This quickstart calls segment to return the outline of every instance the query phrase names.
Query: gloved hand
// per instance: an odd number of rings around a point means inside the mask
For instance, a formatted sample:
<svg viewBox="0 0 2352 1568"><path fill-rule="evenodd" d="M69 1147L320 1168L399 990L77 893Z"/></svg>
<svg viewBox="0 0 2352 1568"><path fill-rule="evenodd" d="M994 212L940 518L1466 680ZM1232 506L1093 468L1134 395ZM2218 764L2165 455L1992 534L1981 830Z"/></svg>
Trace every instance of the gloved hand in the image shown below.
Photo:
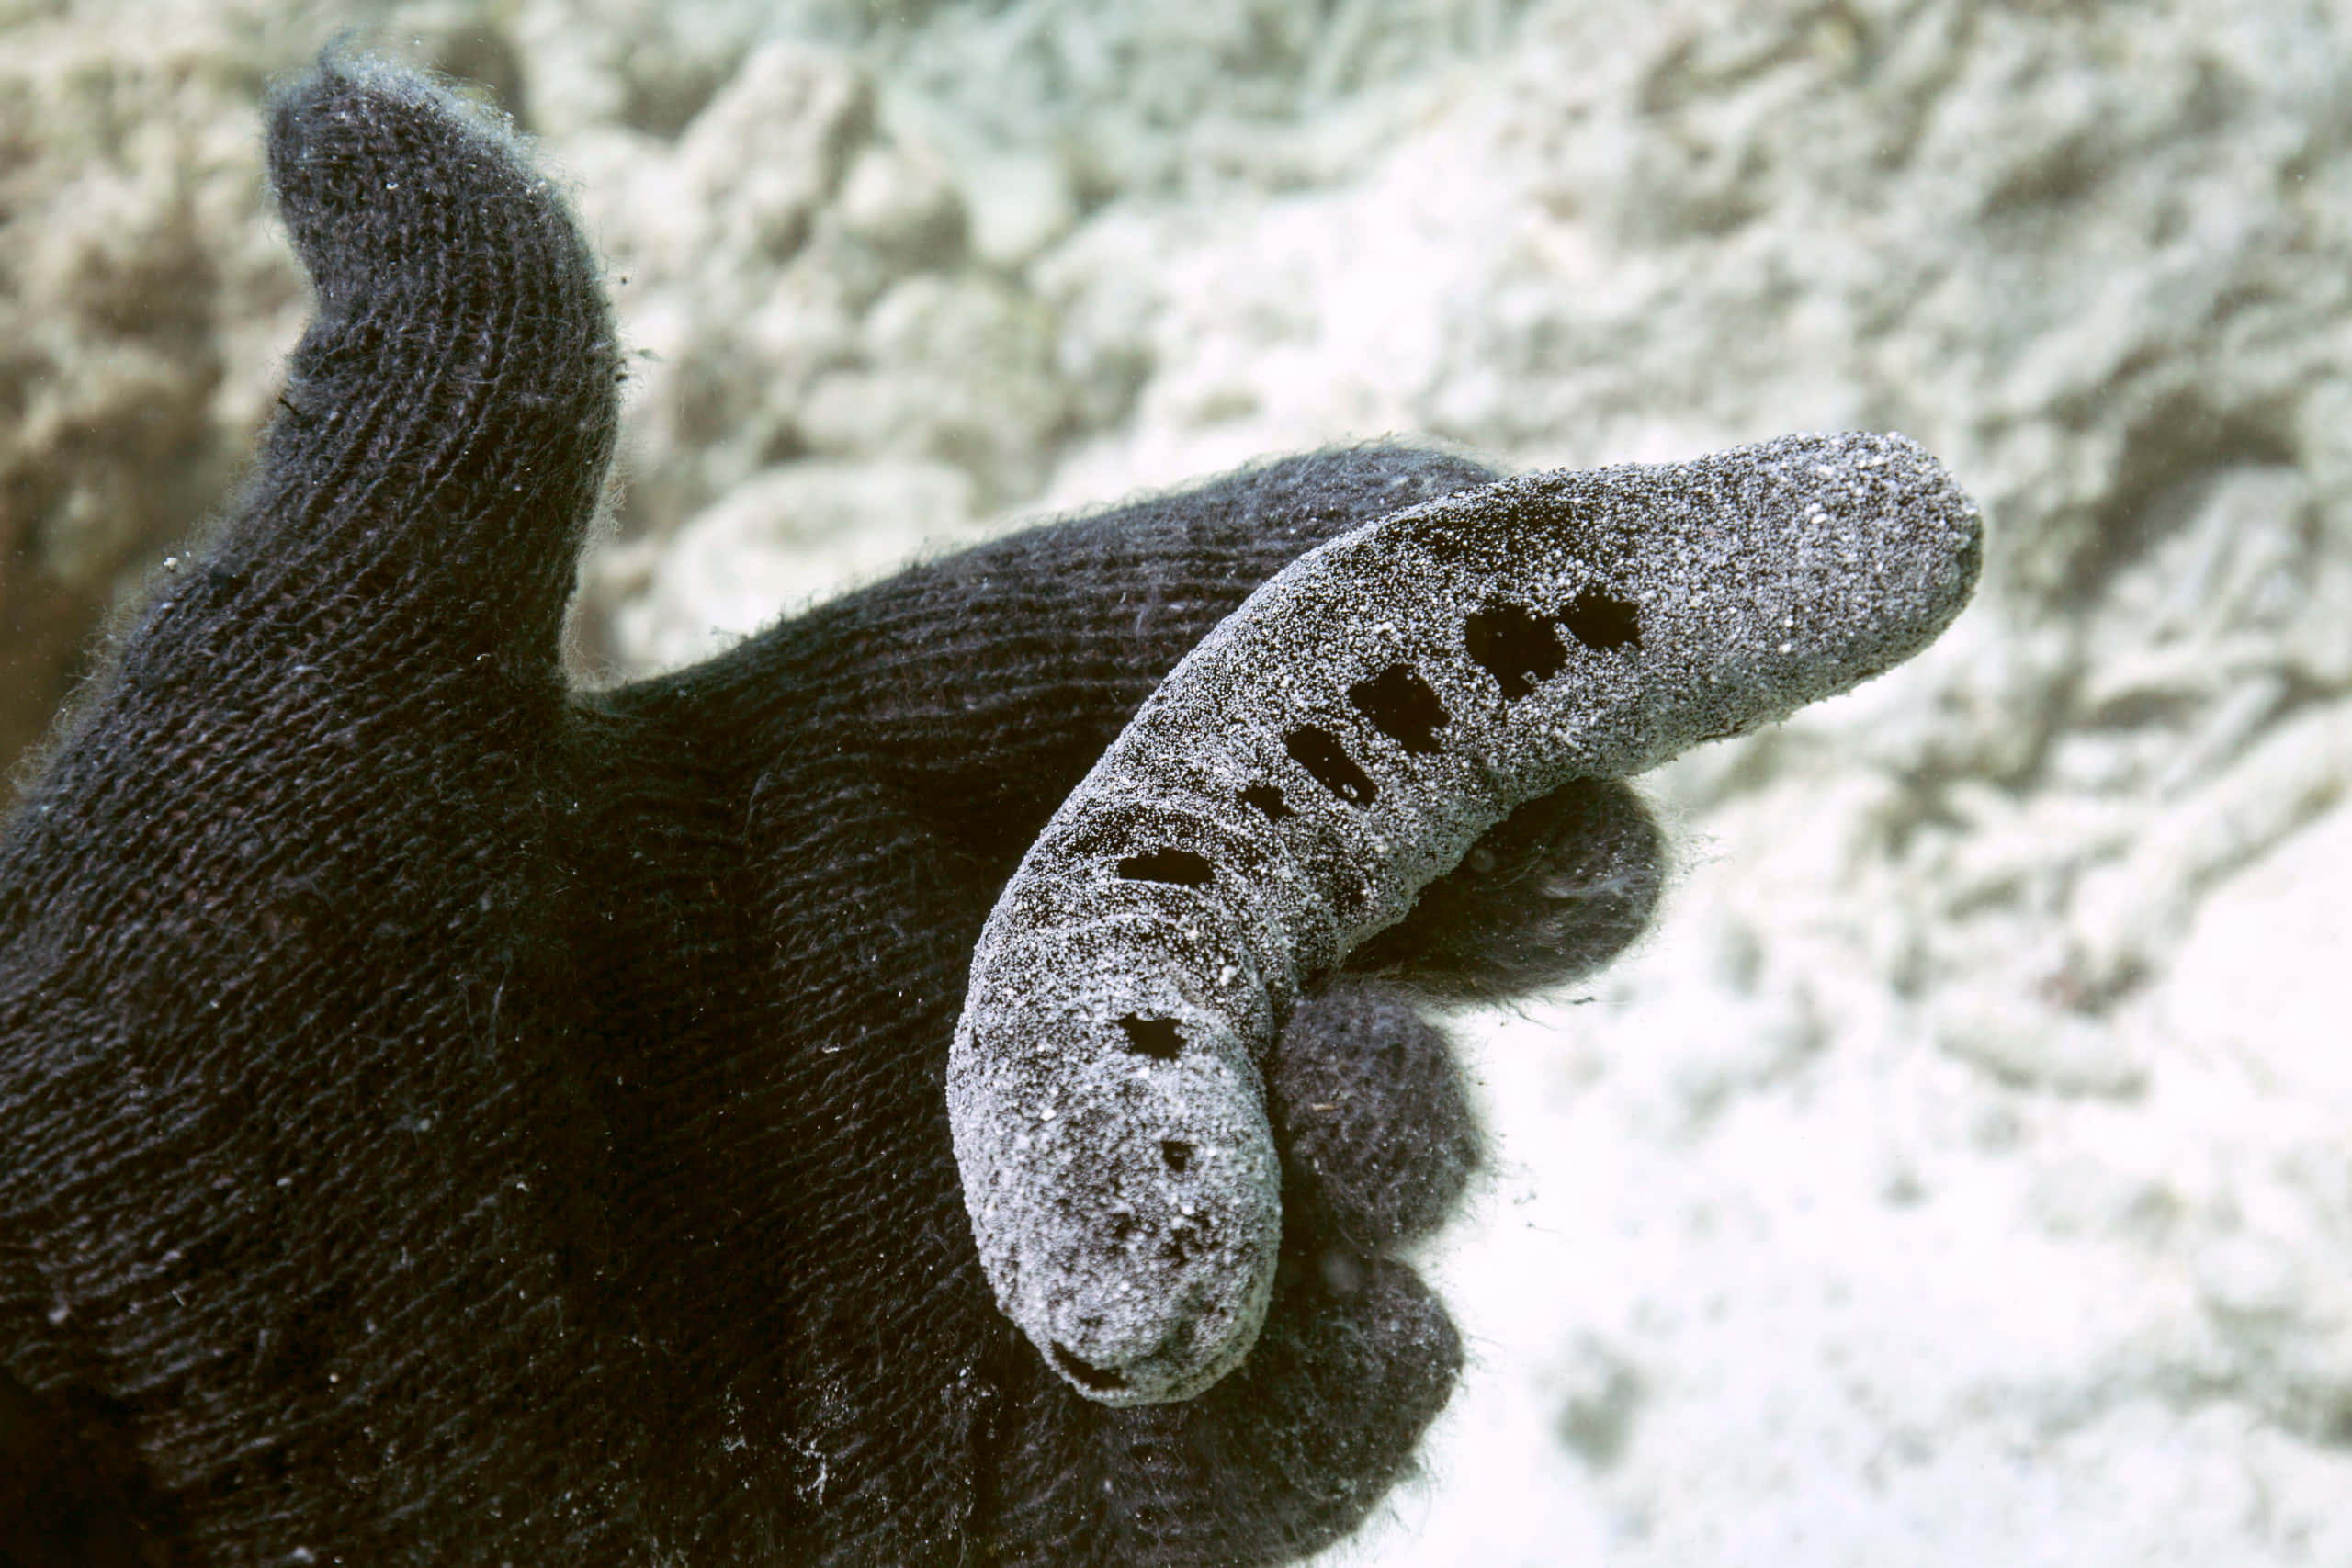
<svg viewBox="0 0 2352 1568"><path fill-rule="evenodd" d="M1642 927L1657 886L1657 835L1621 785L1579 785L1521 811L1289 1023L1267 1074L1288 1217L1275 1305L1250 1359L1194 1401L1121 1411L1078 1398L997 1311L973 1255L941 1083L976 932L1025 844L1174 661L1299 551L1378 515L1492 477L1454 457L1382 447L1295 458L933 562L818 609L692 671L594 695L567 691L557 663L560 621L612 445L621 363L593 262L556 197L499 131L413 78L332 62L274 104L271 175L319 300L252 480L218 531L164 574L0 840L0 1555L25 1563L1268 1563L1343 1534L1404 1470L1462 1360L1444 1313L1391 1249L1440 1222L1477 1158L1478 1138L1443 1043L1409 998L1510 996L1595 964Z"/></svg>

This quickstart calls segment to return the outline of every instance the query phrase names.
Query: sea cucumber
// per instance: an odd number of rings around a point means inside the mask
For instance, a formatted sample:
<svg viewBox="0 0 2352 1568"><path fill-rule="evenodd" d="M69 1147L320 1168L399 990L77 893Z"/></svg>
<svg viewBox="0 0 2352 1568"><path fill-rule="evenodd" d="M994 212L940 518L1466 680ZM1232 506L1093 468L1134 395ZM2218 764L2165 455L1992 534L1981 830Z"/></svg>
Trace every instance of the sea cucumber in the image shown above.
<svg viewBox="0 0 2352 1568"><path fill-rule="evenodd" d="M980 1258L1000 1303L1074 1388L1111 1404L1187 1399L1246 1358L1265 1313L1281 1237L1279 1163L1264 1111L1261 1064L1290 1009L1516 807L1572 781L1634 774L1700 741L1746 731L1882 672L1932 641L1968 600L1982 559L1979 512L1936 460L1900 435L1792 435L1677 465L1633 465L1515 478L1398 513L1310 551L1267 582L1182 661L1054 816L1005 888L978 941L947 1075L955 1145Z"/></svg>

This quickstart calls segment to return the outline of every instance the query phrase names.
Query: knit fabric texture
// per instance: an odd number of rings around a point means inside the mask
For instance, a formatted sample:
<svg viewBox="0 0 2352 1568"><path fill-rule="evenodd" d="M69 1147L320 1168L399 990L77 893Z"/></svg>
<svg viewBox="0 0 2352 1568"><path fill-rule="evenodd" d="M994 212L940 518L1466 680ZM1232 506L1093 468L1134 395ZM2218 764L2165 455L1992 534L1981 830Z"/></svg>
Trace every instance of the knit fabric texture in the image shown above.
<svg viewBox="0 0 2352 1568"><path fill-rule="evenodd" d="M1274 1306L1249 1362L1196 1401L1119 1411L1077 1398L995 1307L975 1256L950 1145L942 1079L976 933L1023 849L1174 662L1261 581L1323 539L1494 476L1459 457L1381 446L1285 460L936 560L787 622L695 670L592 696L566 690L557 644L576 558L613 446L620 361L592 255L511 136L441 90L381 67L333 58L273 102L269 165L318 301L250 484L219 527L162 576L0 837L0 1560L27 1564L429 1563L1215 1564L1283 1562L1343 1535L1403 1472L1463 1359L1452 1325L1394 1248L1440 1223L1476 1160L1476 1135L1444 1043L1408 997L1519 994L1601 961L1641 927L1656 888L1657 835L1623 787L1587 785L1505 823L1338 987L1299 1008L1270 1063L1290 1202Z"/></svg>

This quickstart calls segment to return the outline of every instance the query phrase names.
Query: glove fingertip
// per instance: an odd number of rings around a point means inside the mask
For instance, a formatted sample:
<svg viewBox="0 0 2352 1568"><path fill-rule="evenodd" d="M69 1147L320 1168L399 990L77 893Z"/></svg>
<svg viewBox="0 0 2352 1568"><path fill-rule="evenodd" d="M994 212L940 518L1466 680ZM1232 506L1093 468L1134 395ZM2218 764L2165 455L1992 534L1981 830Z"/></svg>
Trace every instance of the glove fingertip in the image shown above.
<svg viewBox="0 0 2352 1568"><path fill-rule="evenodd" d="M1457 868L1430 885L1406 918L1357 948L1347 963L1351 972L1391 979L1441 1001L1493 1003L1535 994L1589 975L1620 954L1647 928L1661 894L1667 871L1664 838L1637 793L1622 781L1578 781L1525 805L1477 842Z"/></svg>
<svg viewBox="0 0 2352 1568"><path fill-rule="evenodd" d="M346 39L329 45L311 69L276 88L267 106L266 153L271 183L291 237L324 302L334 304L361 285L379 292L391 280L446 278L453 254L481 246L478 225L512 231L532 245L535 265L561 271L583 269L587 259L555 189L533 170L524 141L508 121L424 73L366 54Z"/></svg>
<svg viewBox="0 0 2352 1568"><path fill-rule="evenodd" d="M1275 1308L1249 1362L1193 1402L1114 1409L1070 1399L1040 1371L1003 1430L1001 1466L980 1516L989 1561L1029 1568L1106 1568L1148 1562L1157 1568L1245 1568L1295 1561L1329 1546L1358 1528L1396 1483L1412 1472L1422 1437L1451 1398L1465 1360L1463 1339L1441 1302L1408 1266L1378 1258L1359 1260L1343 1281L1303 1255L1285 1259Z"/></svg>
<svg viewBox="0 0 2352 1568"><path fill-rule="evenodd" d="M1284 1158L1286 1206L1295 1228L1373 1254L1429 1233L1444 1223L1484 1157L1483 1136L1444 1034L1402 996L1376 986L1341 985L1299 1005L1276 1048L1268 1074L1268 1112Z"/></svg>

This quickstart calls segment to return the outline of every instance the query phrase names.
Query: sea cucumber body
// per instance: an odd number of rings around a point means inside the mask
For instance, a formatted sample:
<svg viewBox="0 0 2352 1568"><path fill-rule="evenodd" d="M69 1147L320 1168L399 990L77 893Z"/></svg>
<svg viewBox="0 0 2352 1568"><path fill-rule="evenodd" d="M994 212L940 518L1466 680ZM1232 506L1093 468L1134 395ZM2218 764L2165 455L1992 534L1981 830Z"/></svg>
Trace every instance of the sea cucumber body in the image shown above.
<svg viewBox="0 0 2352 1568"><path fill-rule="evenodd" d="M1625 467L1513 479L1395 514L1308 553L1264 585L1180 664L1051 820L1007 886L978 942L947 1077L955 1143L980 1256L1001 1304L1080 1392L1116 1404L1190 1398L1245 1358L1264 1314L1280 1239L1279 1165L1265 1119L1261 1065L1290 1008L1515 807L1574 780L1638 773L1698 741L1747 730L1881 672L1933 639L1967 600L1982 552L1977 511L1935 460L1901 436L1792 436L1680 465Z"/></svg>

